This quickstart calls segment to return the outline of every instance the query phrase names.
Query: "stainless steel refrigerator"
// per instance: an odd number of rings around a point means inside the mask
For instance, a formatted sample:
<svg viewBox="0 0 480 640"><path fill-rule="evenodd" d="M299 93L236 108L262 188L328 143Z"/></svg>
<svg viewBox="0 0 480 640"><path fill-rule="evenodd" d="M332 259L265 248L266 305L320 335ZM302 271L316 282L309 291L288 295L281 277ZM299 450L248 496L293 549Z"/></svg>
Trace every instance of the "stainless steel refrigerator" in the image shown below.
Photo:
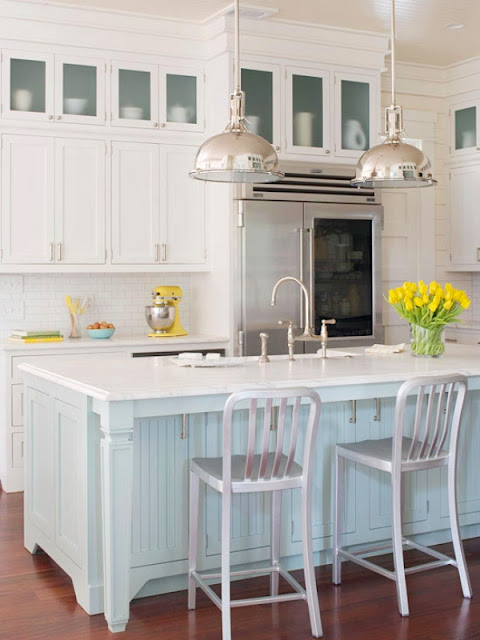
<svg viewBox="0 0 480 640"><path fill-rule="evenodd" d="M311 298L311 324L319 335L322 318L336 318L337 324L329 327L330 345L343 347L372 344L383 341L381 275L381 232L383 224L383 210L374 191L359 189L351 186L352 168L320 168L296 167L286 170L286 178L277 184L247 186L238 202L237 269L237 352L241 355L254 355L260 352L259 332L266 331L269 335L269 354L284 354L287 350L286 328L278 325L279 320L293 321L300 331L304 327L303 304L300 287L292 282L286 282L278 290L276 307L270 304L273 286L283 276L293 276L305 282ZM296 345L296 353L317 351L319 343L298 341Z"/></svg>

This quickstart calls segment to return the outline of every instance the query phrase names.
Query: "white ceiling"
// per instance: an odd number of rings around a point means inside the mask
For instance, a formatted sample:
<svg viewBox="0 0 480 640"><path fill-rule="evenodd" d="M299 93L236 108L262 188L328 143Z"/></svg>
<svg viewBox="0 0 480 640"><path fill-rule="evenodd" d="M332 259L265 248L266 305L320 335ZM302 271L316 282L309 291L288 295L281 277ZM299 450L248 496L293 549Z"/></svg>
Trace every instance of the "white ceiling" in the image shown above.
<svg viewBox="0 0 480 640"><path fill-rule="evenodd" d="M480 55L480 0L396 0L398 52L398 58L405 61L443 66ZM274 19L292 20L346 28L382 32L389 32L390 0L245 0L244 4L279 9ZM56 0L51 4L66 4L147 14L185 20L202 21L232 4L232 0L182 0L175 2L171 0ZM466 27L457 31L444 28L451 23L463 23Z"/></svg>

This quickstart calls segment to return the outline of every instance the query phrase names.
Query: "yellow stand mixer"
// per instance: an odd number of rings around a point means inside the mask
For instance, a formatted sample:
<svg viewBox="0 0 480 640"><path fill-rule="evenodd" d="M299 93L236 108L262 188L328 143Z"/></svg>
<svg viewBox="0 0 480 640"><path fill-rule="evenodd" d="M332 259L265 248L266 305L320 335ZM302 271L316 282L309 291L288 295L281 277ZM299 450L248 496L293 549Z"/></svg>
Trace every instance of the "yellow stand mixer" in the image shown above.
<svg viewBox="0 0 480 640"><path fill-rule="evenodd" d="M153 332L149 333L149 337L155 338L183 336L188 334L182 326L178 310L178 306L183 296L183 292L180 286L159 286L152 292L153 305L145 307L145 313L146 319Z"/></svg>

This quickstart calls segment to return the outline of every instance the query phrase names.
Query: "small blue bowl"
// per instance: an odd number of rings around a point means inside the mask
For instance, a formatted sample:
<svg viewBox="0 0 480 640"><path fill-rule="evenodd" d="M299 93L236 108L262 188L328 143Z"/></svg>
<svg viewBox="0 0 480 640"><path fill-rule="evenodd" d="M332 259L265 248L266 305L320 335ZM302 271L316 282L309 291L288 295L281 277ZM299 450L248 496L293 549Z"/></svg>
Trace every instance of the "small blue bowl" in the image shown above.
<svg viewBox="0 0 480 640"><path fill-rule="evenodd" d="M90 337L94 339L107 339L111 337L115 332L115 328L105 328L103 329L87 329L87 332Z"/></svg>

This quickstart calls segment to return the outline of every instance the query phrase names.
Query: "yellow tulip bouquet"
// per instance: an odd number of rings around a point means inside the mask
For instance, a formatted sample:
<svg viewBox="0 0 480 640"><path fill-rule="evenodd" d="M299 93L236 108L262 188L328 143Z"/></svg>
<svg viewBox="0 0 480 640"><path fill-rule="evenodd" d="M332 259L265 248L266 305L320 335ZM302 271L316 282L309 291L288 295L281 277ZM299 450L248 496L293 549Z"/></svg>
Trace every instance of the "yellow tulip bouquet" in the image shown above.
<svg viewBox="0 0 480 640"><path fill-rule="evenodd" d="M412 325L412 338L411 349L413 354L419 356L438 356L444 353L443 329L445 325L455 321L464 309L468 308L471 302L465 291L454 288L450 283L446 283L444 287L434 281L427 286L421 279L418 283L412 282L405 282L402 287L389 290L388 301L397 311L404 318Z"/></svg>

